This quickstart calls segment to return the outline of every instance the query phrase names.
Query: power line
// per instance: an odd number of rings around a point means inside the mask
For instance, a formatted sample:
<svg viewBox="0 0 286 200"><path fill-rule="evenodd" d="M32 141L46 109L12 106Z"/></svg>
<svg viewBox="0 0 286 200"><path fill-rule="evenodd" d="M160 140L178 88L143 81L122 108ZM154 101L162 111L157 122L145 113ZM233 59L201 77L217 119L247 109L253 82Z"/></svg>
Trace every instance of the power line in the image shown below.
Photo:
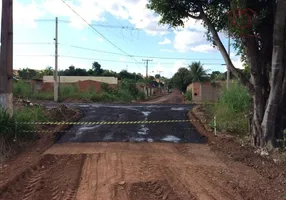
<svg viewBox="0 0 286 200"><path fill-rule="evenodd" d="M105 59L97 58L85 57L75 56L63 55L59 55L59 57L66 58L82 59L87 60L101 61L110 62L127 63L131 63L136 64L136 63L140 64L144 64L146 62L137 62L125 61L115 60ZM16 55L14 56L29 57L54 57L54 55L35 54L25 54L23 55ZM202 63L205 65L214 65L216 66L221 65L225 65L221 63ZM160 62L160 64L168 65L172 65L175 63L173 62ZM158 63L149 63L150 65L154 65ZM183 63L183 65L188 65L188 63Z"/></svg>
<svg viewBox="0 0 286 200"><path fill-rule="evenodd" d="M66 0L60 0L68 7L79 17L90 27L97 33L107 41L113 46L117 49L122 52L128 56L130 56L129 54L116 45L107 38L101 33L96 29L89 23L79 14L70 6L64 1ZM130 57L134 60L138 63L138 61L132 57Z"/></svg>
<svg viewBox="0 0 286 200"><path fill-rule="evenodd" d="M148 56L144 55L146 56L138 55L129 55L129 57L146 58L161 59L178 60L189 60L193 61L198 60L211 60L209 61L216 60L221 60L222 62L222 59L214 59L198 58L194 58L178 57L166 57L152 56ZM123 54L107 51L103 51L101 50L88 48L79 46L71 45L72 48L82 49L83 50L99 52L104 53L118 55L122 56L126 56L127 55Z"/></svg>
<svg viewBox="0 0 286 200"><path fill-rule="evenodd" d="M67 58L81 59L88 60L101 61L110 62L127 63L139 63L137 62L126 61L114 60L107 59L95 58L87 57L73 56L63 55L61 55L58 57ZM220 63L202 63L205 65L223 65ZM172 65L175 63L173 62L168 62L164 63L159 63L161 64L168 65L168 64ZM140 62L140 64L144 64L146 62ZM189 65L186 63L184 63L184 65ZM152 64L158 64L156 63L149 63Z"/></svg>
<svg viewBox="0 0 286 200"><path fill-rule="evenodd" d="M120 29L124 29L134 31L149 31L166 32L172 32L175 30L171 29L164 29L148 28L135 28L130 26L126 26L120 25L121 26L115 25L110 25L94 23L91 23L92 26L98 27L109 28ZM34 21L41 22L54 22L54 20L52 19L38 19ZM71 23L71 21L69 20L59 20L59 22L66 23Z"/></svg>

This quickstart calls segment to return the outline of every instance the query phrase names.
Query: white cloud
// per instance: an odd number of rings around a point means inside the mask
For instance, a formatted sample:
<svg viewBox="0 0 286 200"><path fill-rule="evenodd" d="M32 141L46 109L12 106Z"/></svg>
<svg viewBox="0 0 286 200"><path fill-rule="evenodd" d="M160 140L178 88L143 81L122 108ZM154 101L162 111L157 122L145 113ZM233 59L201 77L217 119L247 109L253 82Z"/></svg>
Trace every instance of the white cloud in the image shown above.
<svg viewBox="0 0 286 200"><path fill-rule="evenodd" d="M167 52L171 53L175 51L172 50L166 49L160 49L161 52Z"/></svg>
<svg viewBox="0 0 286 200"><path fill-rule="evenodd" d="M180 52L186 52L190 50L191 50L191 45L198 44L199 44L205 41L204 34L199 32L193 32L188 30L185 30L181 31L175 31L175 35L174 48Z"/></svg>
<svg viewBox="0 0 286 200"><path fill-rule="evenodd" d="M105 40L101 37L100 37L96 39L100 42L104 42Z"/></svg>
<svg viewBox="0 0 286 200"><path fill-rule="evenodd" d="M119 60L122 61L126 61L126 58L122 57L120 57Z"/></svg>
<svg viewBox="0 0 286 200"><path fill-rule="evenodd" d="M158 42L159 45L163 45L170 44L172 43L170 39L166 38L164 38L164 40L160 42Z"/></svg>
<svg viewBox="0 0 286 200"><path fill-rule="evenodd" d="M203 26L201 21L200 20L196 20L192 18L190 18L183 20L184 22L184 27L187 29L191 29L195 31L201 32L205 32L206 30L207 29Z"/></svg>
<svg viewBox="0 0 286 200"><path fill-rule="evenodd" d="M237 60L232 60L233 65L237 68L242 69L244 69L243 64L240 60L241 59L235 59Z"/></svg>
<svg viewBox="0 0 286 200"><path fill-rule="evenodd" d="M29 4L24 4L20 3L20 0L16 1L15 0L13 4L14 9L13 14L14 23L17 24L23 24L28 28L35 28L36 26L35 19L37 19L43 16L44 16L44 14L40 8L40 4L38 4L33 1ZM0 20L2 15L2 10L0 9ZM2 0L0 3L0 8L2 7Z"/></svg>
<svg viewBox="0 0 286 200"><path fill-rule="evenodd" d="M216 49L209 44L201 44L203 45L198 45L190 48L192 51L197 52L203 53L207 53L211 51L216 51Z"/></svg>
<svg viewBox="0 0 286 200"><path fill-rule="evenodd" d="M92 1L78 0L78 3L74 3L70 1L66 1L66 2L71 8L71 9L61 1L55 0L44 0L42 7L47 13L52 14L59 17L68 17L70 21L70 25L75 28L82 29L88 25L85 23L87 22L90 23L93 21L104 21L104 19L102 16L105 12L103 8L99 6L98 5L96 1ZM76 12L83 18L85 19L85 22L76 14L72 11L72 9Z"/></svg>
<svg viewBox="0 0 286 200"><path fill-rule="evenodd" d="M175 61L173 67L164 69L164 76L168 77L169 78L170 78L177 72L179 68L186 67L186 63L185 62L187 61L183 60L177 60L179 61Z"/></svg>

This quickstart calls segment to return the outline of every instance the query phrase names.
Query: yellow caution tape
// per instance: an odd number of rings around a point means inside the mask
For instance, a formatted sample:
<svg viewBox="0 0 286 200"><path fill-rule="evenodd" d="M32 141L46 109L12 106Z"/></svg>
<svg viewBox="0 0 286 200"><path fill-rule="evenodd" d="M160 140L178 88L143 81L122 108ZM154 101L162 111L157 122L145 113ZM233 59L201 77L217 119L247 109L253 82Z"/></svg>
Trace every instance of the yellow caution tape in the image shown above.
<svg viewBox="0 0 286 200"><path fill-rule="evenodd" d="M64 122L66 121L60 122L17 122L17 124L24 124L43 125L113 125L132 124L148 124L167 123L179 123L194 122L198 122L201 120L158 120L154 121L126 121L108 122L104 121L100 122Z"/></svg>

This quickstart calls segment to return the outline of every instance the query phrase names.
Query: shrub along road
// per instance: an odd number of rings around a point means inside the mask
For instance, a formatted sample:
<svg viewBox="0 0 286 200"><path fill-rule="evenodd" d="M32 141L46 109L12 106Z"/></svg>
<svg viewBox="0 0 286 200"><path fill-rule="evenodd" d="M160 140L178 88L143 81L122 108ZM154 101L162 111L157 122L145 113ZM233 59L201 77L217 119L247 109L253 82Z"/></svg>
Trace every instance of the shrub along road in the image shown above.
<svg viewBox="0 0 286 200"><path fill-rule="evenodd" d="M267 178L260 175L252 168L238 162L222 159L212 151L210 146L204 143L204 138L197 132L191 124L183 123L171 123L169 124L156 124L106 125L75 125L50 148L46 151L37 164L0 192L0 199L10 200L15 199L48 199L109 200L217 200L238 200L253 199L257 200L284 199L280 192L269 189L274 187ZM83 104L68 104L83 109L85 116L81 121L120 121L155 120L186 119L188 111L192 106L184 105L157 105L161 102L157 98L156 105L115 105ZM181 98L179 93L176 91L167 97L171 103L177 102ZM167 104L166 97L162 97L162 101Z"/></svg>

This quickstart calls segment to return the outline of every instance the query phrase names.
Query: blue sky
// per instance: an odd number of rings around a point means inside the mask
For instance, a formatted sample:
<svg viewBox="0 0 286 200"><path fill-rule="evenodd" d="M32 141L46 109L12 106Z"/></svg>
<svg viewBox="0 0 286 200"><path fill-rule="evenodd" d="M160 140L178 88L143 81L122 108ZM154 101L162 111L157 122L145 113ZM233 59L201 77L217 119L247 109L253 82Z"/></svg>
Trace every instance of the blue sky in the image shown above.
<svg viewBox="0 0 286 200"><path fill-rule="evenodd" d="M80 16L95 28L98 32L95 31L91 28L65 4L60 0L14 0L14 68L18 69L27 67L35 69L43 69L47 66L54 66L54 57L55 17L59 18L59 69L66 69L71 65L82 68L89 69L94 61L99 62L104 69L110 69L118 72L125 68L131 72L137 72L145 75L145 65L142 59L146 59L152 57L160 57L177 58L175 59L162 59L154 58L149 67L149 74L153 75L162 70L161 74L167 77L171 77L179 67L185 67L193 61L201 61L206 69L212 70L225 71L225 66L221 66L224 62L220 53L217 49L212 48L210 44L204 36L205 30L201 24L192 19L186 20L184 29L181 27L176 30L158 24L159 17L155 16L153 12L144 8L148 0L80 0L66 1ZM240 68L241 64L233 49L231 49L231 57L235 66ZM223 34L219 34L223 42L227 46L227 40ZM116 54L99 52L94 50L111 52ZM135 55L132 59L129 55Z"/></svg>

